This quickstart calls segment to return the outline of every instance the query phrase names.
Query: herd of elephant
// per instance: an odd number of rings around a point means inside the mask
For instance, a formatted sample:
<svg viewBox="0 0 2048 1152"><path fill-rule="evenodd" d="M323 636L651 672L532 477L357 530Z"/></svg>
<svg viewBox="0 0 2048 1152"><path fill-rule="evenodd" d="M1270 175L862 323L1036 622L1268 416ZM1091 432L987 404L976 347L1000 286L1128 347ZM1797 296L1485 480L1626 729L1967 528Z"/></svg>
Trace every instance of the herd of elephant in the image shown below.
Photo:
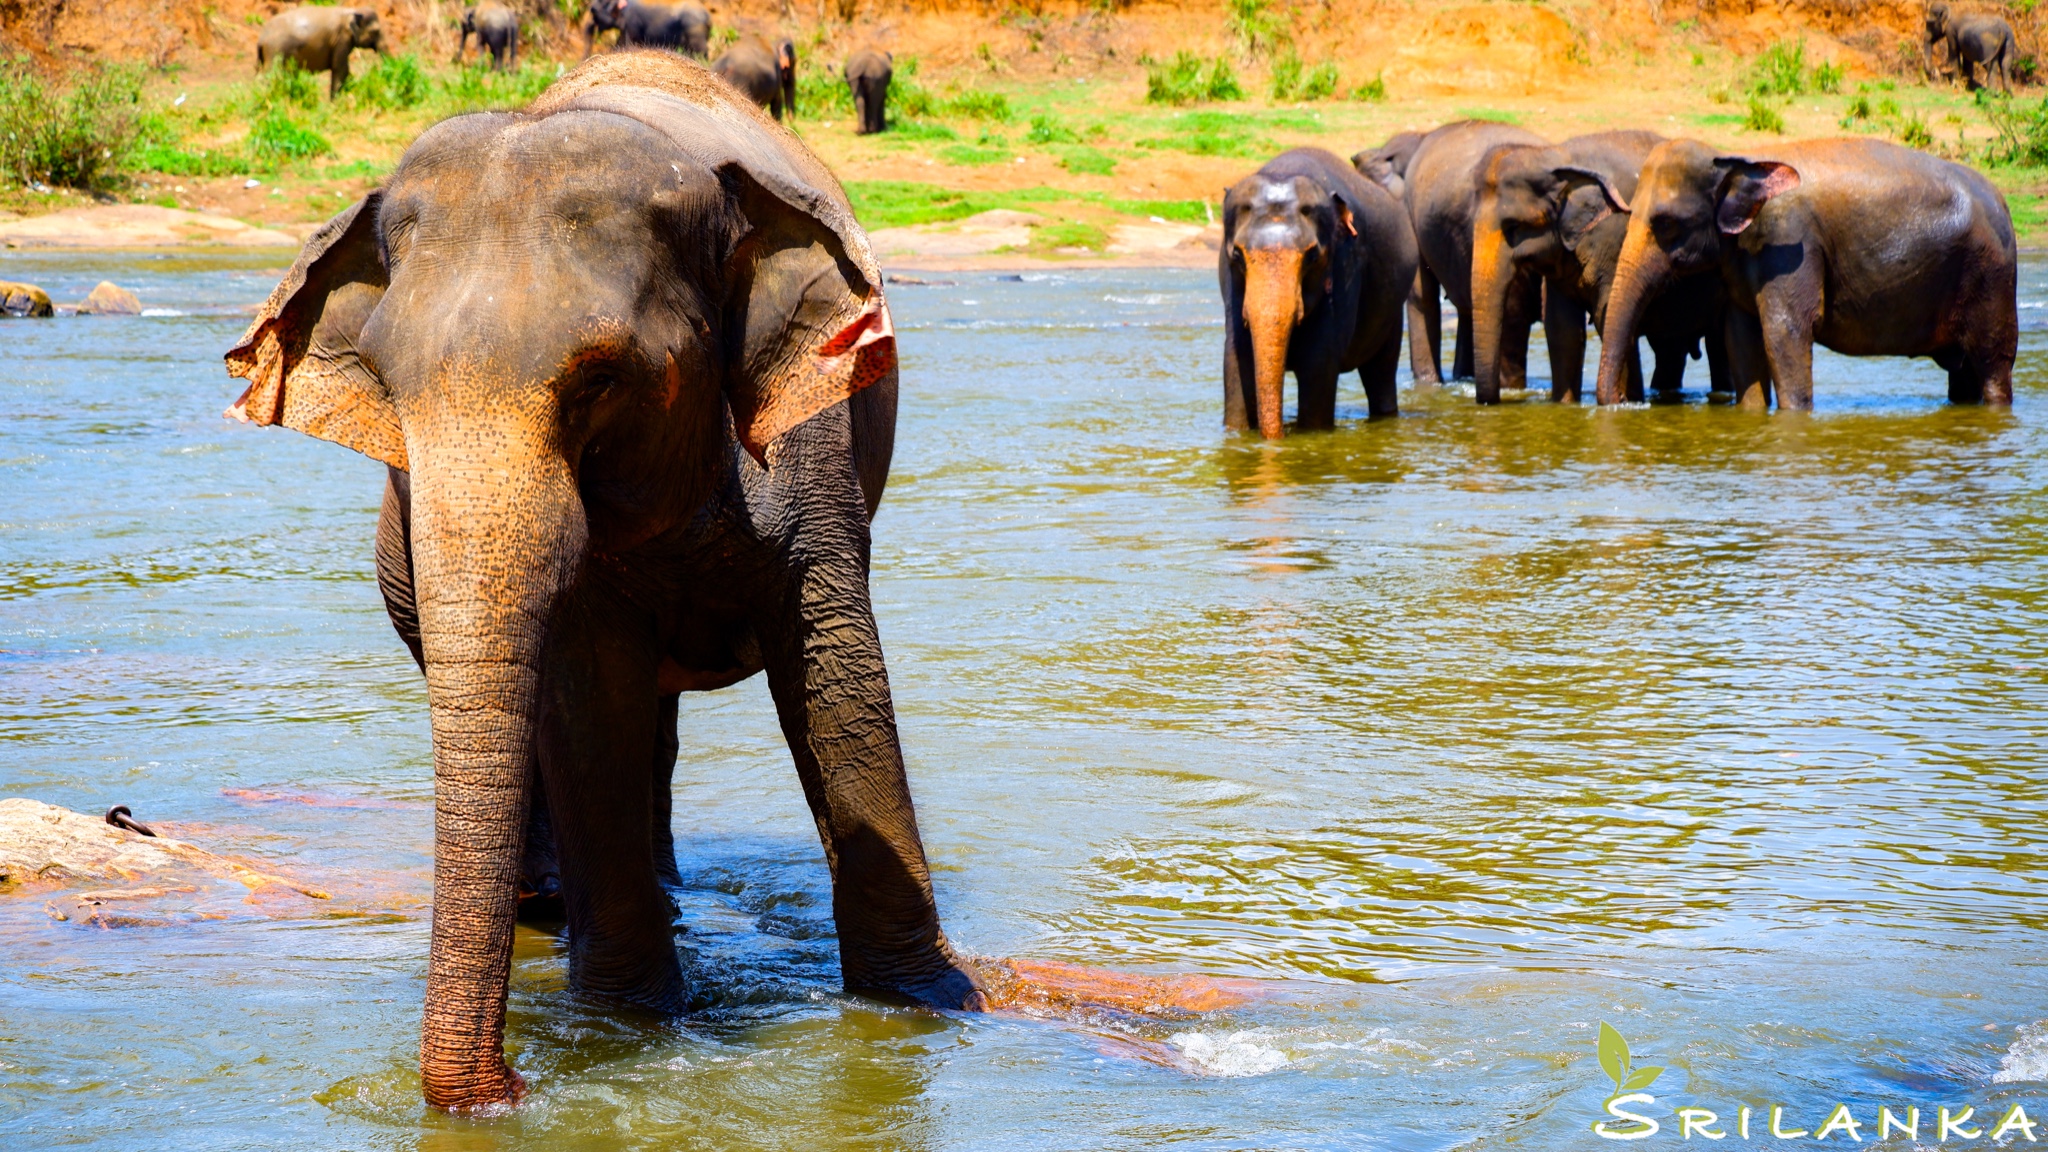
<svg viewBox="0 0 2048 1152"><path fill-rule="evenodd" d="M309 73L329 72L331 97L339 93L349 78L351 51L361 49L390 54L379 18L372 9L306 5L281 12L265 23L258 37L258 69L288 59ZM651 4L635 0L590 0L584 23L586 59L603 32L616 30L618 46L665 49L703 60L708 56L712 28L710 11L697 3ZM780 119L795 111L797 60L794 42L785 37L772 46L759 36L741 36L710 64L712 70ZM472 36L500 71L516 69L521 19L514 9L485 0L462 11L455 62L463 62ZM886 99L894 65L890 53L865 47L849 55L842 69L854 106L858 134L884 131Z"/></svg>
<svg viewBox="0 0 2048 1152"><path fill-rule="evenodd" d="M1226 191L1218 272L1226 311L1224 423L1282 437L1284 374L1296 375L1298 429L1332 427L1339 376L1358 372L1372 416L1397 412L1395 382L1405 310L1411 373L1417 385L1472 378L1479 403L1498 403L1502 389L1525 387L1530 330L1539 318L1546 331L1553 401L1579 400L1589 319L1602 338L1596 399L1608 405L1646 397L1637 339L1647 339L1656 360L1649 391L1672 394L1703 344L1714 389L1749 405L1811 408L1813 344L1851 355L1929 356L1946 371L1951 401L2009 405L2017 335L2017 243L2004 197L1973 168L1869 138L1796 141L1737 156L1647 131L1607 131L1552 143L1516 125L1474 120L1398 135L1347 163L1321 148L1288 151ZM1451 373L1441 361L1441 295L1459 317Z"/></svg>

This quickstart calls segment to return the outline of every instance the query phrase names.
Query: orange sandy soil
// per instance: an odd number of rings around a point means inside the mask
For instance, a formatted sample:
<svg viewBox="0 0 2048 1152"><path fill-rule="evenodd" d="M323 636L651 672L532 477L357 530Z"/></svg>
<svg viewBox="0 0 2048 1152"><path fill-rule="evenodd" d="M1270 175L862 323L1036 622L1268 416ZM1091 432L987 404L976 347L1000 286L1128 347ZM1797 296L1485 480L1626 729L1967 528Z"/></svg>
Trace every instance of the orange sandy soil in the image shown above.
<svg viewBox="0 0 2048 1152"><path fill-rule="evenodd" d="M1834 135L1860 89L1924 120L1939 151L1966 156L1993 137L1986 118L1959 87L1925 85L1903 62L1919 18L1917 0L1800 0L1770 8L1680 0L1461 3L1453 0L1269 0L1276 26L1309 65L1332 60L1342 75L1336 99L1280 104L1268 98L1271 51L1250 50L1230 29L1222 0L1066 6L1054 0L1009 5L855 0L748 1L712 5L715 27L794 35L804 58L834 67L852 48L871 43L918 62L917 80L936 96L972 88L1005 93L1017 113L1007 124L946 118L958 141L854 136L848 113L803 115L794 126L846 182L907 181L984 194L1053 187L1094 199L1019 206L1053 221L1106 230L1144 217L1104 200L1219 201L1224 187L1255 167L1266 150L1313 144L1347 156L1396 132L1471 116L1512 119L1553 138L1610 128L1642 127L1742 150L1785 138ZM249 79L257 23L283 6L263 0L114 0L87 11L43 0L12 0L4 31L54 65L80 58L135 59L158 65L146 101L214 99ZM207 180L141 175L122 198L193 209L300 232L369 188L425 122L387 113L351 135L333 135L337 155L244 188L244 178ZM1756 52L1783 39L1803 41L1807 63L1834 62L1847 71L1841 93L1772 101L1787 125L1784 137L1744 129L1744 84ZM1248 99L1178 110L1147 103L1144 59L1163 59L1182 49L1232 59ZM375 0L398 47L438 67L453 54L453 0ZM1224 113L1256 137L1258 153L1224 157L1141 143L1182 132L1186 112ZM1095 136L1085 142L1117 161L1111 175L1075 174L1060 164L1064 149L1025 140L1034 113ZM2040 171L1993 173L2010 195L2024 237L2038 229ZM581 34L559 18L535 18L533 28L554 28L528 55L574 65ZM27 214L86 202L74 194L0 193L0 207ZM1001 163L958 163L958 155L978 143L1012 155ZM1344 98L1376 75L1388 97L1373 104ZM1201 263L1211 259L1192 247L1140 261ZM1023 245L996 260L1056 255L1043 245ZM2038 42L2031 18L2018 18L2023 55ZM1897 125L1868 121L1859 130L1888 136ZM972 258L905 266L973 266Z"/></svg>

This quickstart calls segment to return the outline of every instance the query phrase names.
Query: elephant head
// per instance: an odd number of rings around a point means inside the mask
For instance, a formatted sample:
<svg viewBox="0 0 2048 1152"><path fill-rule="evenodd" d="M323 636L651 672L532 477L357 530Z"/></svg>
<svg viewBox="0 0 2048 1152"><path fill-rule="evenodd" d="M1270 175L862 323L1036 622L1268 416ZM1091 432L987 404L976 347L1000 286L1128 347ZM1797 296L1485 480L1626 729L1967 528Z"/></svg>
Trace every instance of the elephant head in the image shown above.
<svg viewBox="0 0 2048 1152"><path fill-rule="evenodd" d="M1774 161L1719 155L1697 141L1675 140L1660 145L1650 153L1639 178L1603 324L1597 397L1600 404L1621 403L1626 385L1626 353L1639 334L1645 308L1677 280L1718 270L1724 246L1749 228L1770 199L1799 187L1800 175L1792 166Z"/></svg>
<svg viewBox="0 0 2048 1152"><path fill-rule="evenodd" d="M1605 174L1571 164L1562 148L1509 146L1496 149L1483 166L1473 226L1472 289L1476 391L1483 401L1498 398L1499 386L1498 362L1505 314L1526 277L1563 274L1567 260L1581 253L1604 224L1628 210L1627 202Z"/></svg>
<svg viewBox="0 0 2048 1152"><path fill-rule="evenodd" d="M1258 429L1270 440L1283 437L1282 396L1290 342L1296 329L1331 290L1332 250L1340 234L1357 236L1351 206L1343 198L1305 177L1280 178L1257 172L1229 189L1224 197L1223 228L1226 253L1242 293L1241 322L1248 333L1252 352Z"/></svg>
<svg viewBox="0 0 2048 1152"><path fill-rule="evenodd" d="M1384 187L1398 200L1403 198L1405 190L1405 175L1407 164L1422 143L1425 134L1412 131L1404 131L1394 135L1379 147L1358 153L1352 157L1353 167L1363 175Z"/></svg>
<svg viewBox="0 0 2048 1152"><path fill-rule="evenodd" d="M872 257L823 166L786 149L757 111L722 97L704 76L682 75L688 94L576 80L651 64L627 52L584 66L523 113L478 113L444 121L419 136L385 185L320 228L227 361L251 385L229 415L296 428L409 471L418 627L430 701L436 801L433 921L421 1044L424 1095L433 1106L462 1110L516 1099L523 1089L501 1055L508 970L545 652L556 607L587 567L689 520L731 466L730 437L772 469L778 436L894 371L893 343Z"/></svg>
<svg viewBox="0 0 2048 1152"><path fill-rule="evenodd" d="M368 9L354 9L352 13L350 34L353 47L373 50L382 55L390 55L377 13Z"/></svg>

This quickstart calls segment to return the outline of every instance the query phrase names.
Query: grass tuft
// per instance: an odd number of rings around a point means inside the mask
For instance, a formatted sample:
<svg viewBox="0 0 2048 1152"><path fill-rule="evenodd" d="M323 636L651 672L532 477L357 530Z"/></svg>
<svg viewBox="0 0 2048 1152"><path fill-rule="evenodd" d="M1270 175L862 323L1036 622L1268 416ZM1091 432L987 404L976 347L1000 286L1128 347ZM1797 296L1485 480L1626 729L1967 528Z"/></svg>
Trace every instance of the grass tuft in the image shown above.
<svg viewBox="0 0 2048 1152"><path fill-rule="evenodd" d="M1228 59L1218 57L1206 63L1193 52L1182 50L1171 61L1151 64L1147 70L1147 102L1181 106L1198 103L1243 100L1245 94Z"/></svg>
<svg viewBox="0 0 2048 1152"><path fill-rule="evenodd" d="M1748 103L1747 113L1743 121L1743 126L1752 131L1784 134L1786 127L1782 115L1760 97L1752 96Z"/></svg>

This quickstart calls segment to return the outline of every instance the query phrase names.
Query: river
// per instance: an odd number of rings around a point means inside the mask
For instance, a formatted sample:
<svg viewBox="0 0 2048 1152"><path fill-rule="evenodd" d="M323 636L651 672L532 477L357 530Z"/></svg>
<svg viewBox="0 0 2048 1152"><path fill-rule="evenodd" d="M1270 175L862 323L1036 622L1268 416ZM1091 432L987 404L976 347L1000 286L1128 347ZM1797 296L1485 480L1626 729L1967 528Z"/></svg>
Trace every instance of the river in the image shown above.
<svg viewBox="0 0 2048 1152"><path fill-rule="evenodd" d="M2022 266L2022 350L2012 411L1951 407L1932 363L1817 356L1813 415L1763 415L1708 403L1697 363L1686 403L1612 411L1402 391L1402 418L1368 423L1355 377L1341 389L1338 432L1266 444L1219 428L1219 309L1210 272L967 273L892 291L904 366L898 457L875 532L874 589L919 810L948 932L965 950L1148 971L1254 978L1268 991L1242 1006L1188 1019L958 1017L888 1007L839 992L823 860L761 680L684 699L676 801L678 936L703 1007L683 1019L649 1019L568 993L559 939L520 929L508 1043L534 1094L513 1116L471 1121L424 1112L414 1055L426 962L432 796L424 685L386 621L371 573L381 465L296 434L223 422L236 388L219 363L289 254L4 254L0 270L75 300L102 277L137 291L151 316L0 322L0 790L95 813L117 802L194 840L320 881L333 900L257 899L201 888L122 919L53 921L37 896L0 896L0 1146L27 1149L1454 1149L1609 1147L1588 1130L1615 1088L1594 1057L1602 1020L1654 1066L1658 1147L1678 1140L1672 1106L1784 1108L1784 1125L1812 1129L1840 1101L1873 1137L1877 1106L1941 1108L2048 1113L2048 851L2048 261Z"/></svg>

